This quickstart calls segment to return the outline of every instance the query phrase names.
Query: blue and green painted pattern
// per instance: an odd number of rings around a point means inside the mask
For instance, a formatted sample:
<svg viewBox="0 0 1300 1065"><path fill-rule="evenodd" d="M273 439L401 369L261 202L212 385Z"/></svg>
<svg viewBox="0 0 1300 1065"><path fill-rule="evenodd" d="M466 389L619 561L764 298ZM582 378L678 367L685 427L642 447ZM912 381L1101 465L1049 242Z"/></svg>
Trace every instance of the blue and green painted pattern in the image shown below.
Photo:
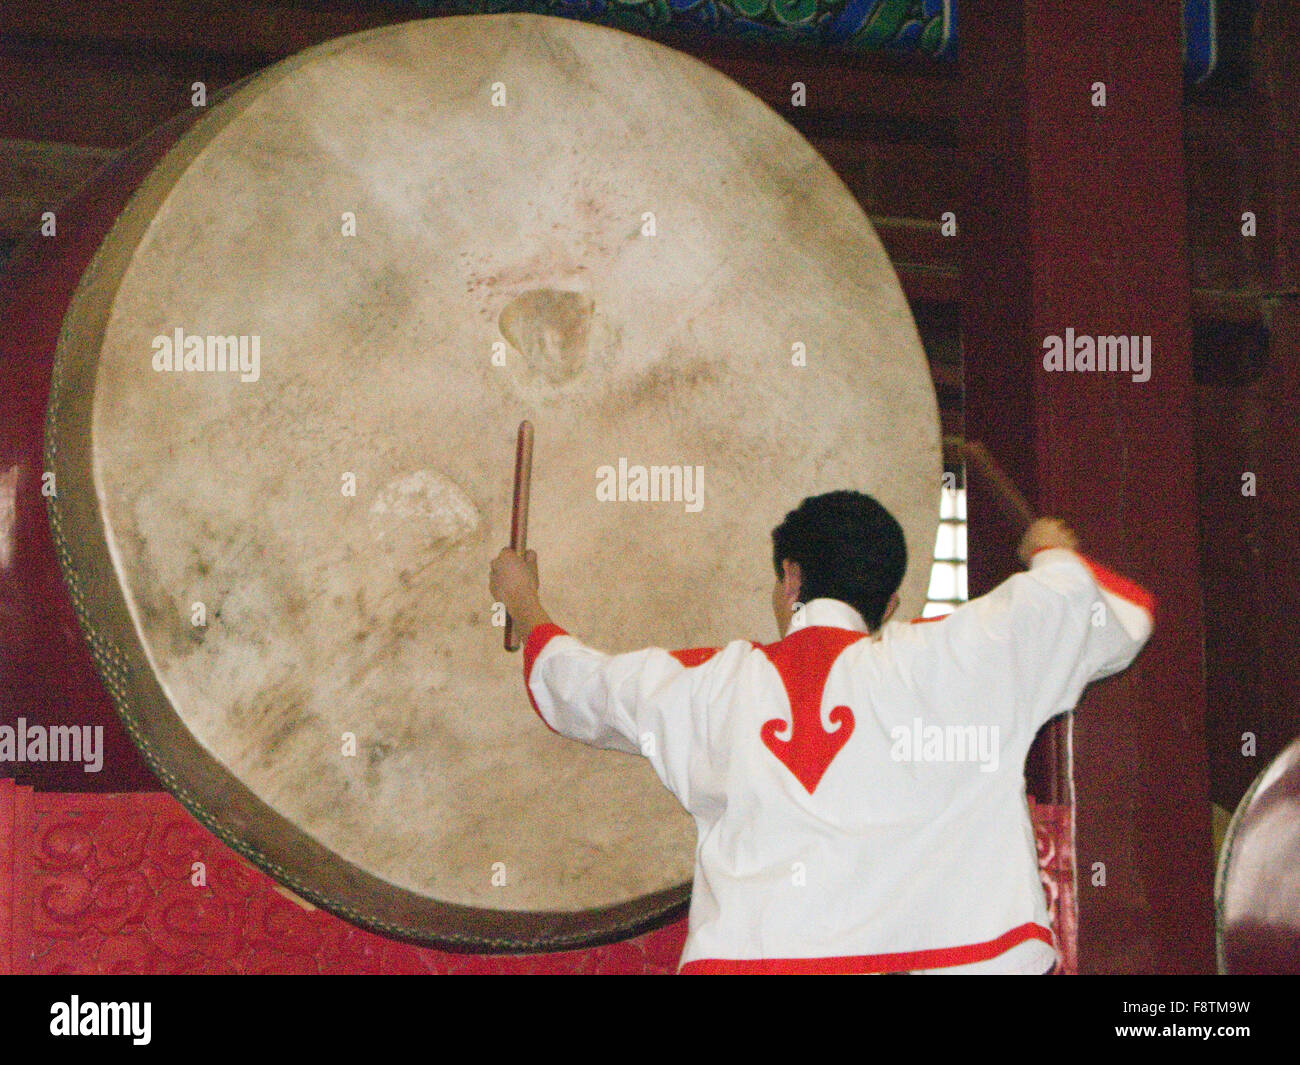
<svg viewBox="0 0 1300 1065"><path fill-rule="evenodd" d="M937 59L952 59L957 55L957 0L406 0L411 5L432 14L480 14L521 11L599 22L646 36L666 28L817 47L870 52L921 53ZM1204 82L1217 63L1217 0L1183 0L1183 41L1185 77L1194 83ZM1136 4L1161 0L1131 0Z"/></svg>
<svg viewBox="0 0 1300 1065"><path fill-rule="evenodd" d="M922 52L941 59L950 56L955 46L955 0L408 0L414 6L435 14L481 14L521 11L599 22L646 36L668 27L687 32L694 30L746 39L863 51Z"/></svg>

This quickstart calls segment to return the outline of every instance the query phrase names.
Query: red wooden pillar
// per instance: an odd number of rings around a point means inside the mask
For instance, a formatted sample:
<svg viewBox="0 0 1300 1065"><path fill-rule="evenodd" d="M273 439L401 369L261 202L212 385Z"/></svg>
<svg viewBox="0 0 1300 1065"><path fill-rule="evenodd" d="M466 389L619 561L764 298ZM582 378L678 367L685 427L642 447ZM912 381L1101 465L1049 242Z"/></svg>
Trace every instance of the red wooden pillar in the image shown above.
<svg viewBox="0 0 1300 1065"><path fill-rule="evenodd" d="M1077 528L1089 553L1147 586L1159 600L1157 631L1137 663L1124 674L1089 688L1073 717L1080 972L1207 972L1213 967L1212 868L1205 748L1201 613L1181 113L1182 84L1179 5L973 0L962 7L962 165L967 191L959 209L967 435L985 441L1041 512L1062 515ZM1123 372L1049 372L1042 363L1045 337L1089 334L1151 337L1150 379L1139 383ZM972 594L979 594L1011 572L1013 539L977 483L970 496ZM1041 797L1052 798L1053 761L1066 757L1066 724L1043 740L1030 777ZM1094 105L1098 82L1104 84L1105 106Z"/></svg>
<svg viewBox="0 0 1300 1065"><path fill-rule="evenodd" d="M1265 286L1269 291L1289 294L1268 300L1269 353L1260 389L1266 398L1258 495L1260 510L1256 525L1260 533L1249 558L1254 577L1254 612L1261 650L1259 667L1261 704L1242 718L1247 731L1265 732L1259 745L1264 756L1252 768L1262 773L1269 757L1300 734L1300 465L1297 461L1297 443L1300 439L1300 301L1295 294L1300 287L1300 10L1285 0L1269 0L1261 6L1262 37L1267 43L1261 64L1267 72L1266 96L1270 130L1271 210L1274 221Z"/></svg>

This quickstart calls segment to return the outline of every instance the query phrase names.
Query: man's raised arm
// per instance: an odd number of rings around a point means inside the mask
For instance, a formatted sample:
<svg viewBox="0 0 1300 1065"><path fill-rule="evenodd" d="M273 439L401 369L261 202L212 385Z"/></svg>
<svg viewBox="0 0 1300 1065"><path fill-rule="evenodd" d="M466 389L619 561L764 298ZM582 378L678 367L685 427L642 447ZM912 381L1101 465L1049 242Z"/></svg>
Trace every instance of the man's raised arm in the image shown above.
<svg viewBox="0 0 1300 1065"><path fill-rule="evenodd" d="M536 555L530 551L524 556L506 548L493 561L489 586L494 597L504 604L524 641L524 681L530 703L543 722L556 733L594 746L643 755L649 759L665 783L686 802L689 753L704 726L702 716L693 712L705 668L699 654L653 648L613 655L589 648L554 623L539 600Z"/></svg>

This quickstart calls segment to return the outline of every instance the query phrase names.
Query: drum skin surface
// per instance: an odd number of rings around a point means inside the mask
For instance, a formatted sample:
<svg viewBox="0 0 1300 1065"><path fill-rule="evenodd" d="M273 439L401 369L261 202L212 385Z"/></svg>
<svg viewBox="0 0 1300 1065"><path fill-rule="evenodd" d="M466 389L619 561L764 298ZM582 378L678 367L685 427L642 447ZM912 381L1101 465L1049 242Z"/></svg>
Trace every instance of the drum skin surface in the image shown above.
<svg viewBox="0 0 1300 1065"><path fill-rule="evenodd" d="M718 645L737 638L772 641L770 529L804 496L842 487L873 493L904 525L911 560L901 610L920 613L934 540L940 457L937 409L922 349L896 277L865 215L833 172L780 116L714 70L673 50L609 29L535 15L434 18L340 39L276 65L230 94L181 135L137 188L88 267L64 318L51 389L45 459L59 486L49 508L56 549L97 666L132 737L159 779L212 830L297 893L357 923L400 937L475 952L560 950L632 935L681 912L693 866L694 824L642 759L562 740L534 717L485 588L487 561L508 538L514 428L523 417L537 426L529 542L540 553L543 598L556 621L601 650ZM654 466L667 498L639 499L636 471Z"/></svg>

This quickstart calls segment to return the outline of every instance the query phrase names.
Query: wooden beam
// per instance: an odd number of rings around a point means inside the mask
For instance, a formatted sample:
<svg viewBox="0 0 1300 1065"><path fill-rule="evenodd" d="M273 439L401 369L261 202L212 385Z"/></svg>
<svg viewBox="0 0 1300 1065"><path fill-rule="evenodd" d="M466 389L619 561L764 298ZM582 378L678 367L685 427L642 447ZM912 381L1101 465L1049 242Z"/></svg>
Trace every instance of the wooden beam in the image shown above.
<svg viewBox="0 0 1300 1065"><path fill-rule="evenodd" d="M0 140L0 238L15 239L38 224L42 211L55 209L115 153L109 150L68 144L14 140Z"/></svg>
<svg viewBox="0 0 1300 1065"><path fill-rule="evenodd" d="M923 55L897 56L846 53L822 49L793 47L671 31L657 36L657 40L689 53L728 75L767 103L795 125L809 115L830 115L852 122L883 116L924 126L954 122L957 112L955 90L958 64L933 60ZM798 108L792 102L794 81L804 83L806 103Z"/></svg>
<svg viewBox="0 0 1300 1065"><path fill-rule="evenodd" d="M124 148L171 118L191 108L191 87L196 80L204 83L209 98L222 88L254 72L258 65L235 65L217 57L88 52L71 45L0 46L0 98L8 101L0 111L0 138L63 143L114 149Z"/></svg>
<svg viewBox="0 0 1300 1065"><path fill-rule="evenodd" d="M258 60L275 60L331 38L370 28L428 16L430 12L395 3L356 5L259 2L226 7L201 0L119 0L111 5L85 0L71 0L52 8L46 0L14 0L0 8L0 36L103 48L150 49ZM788 117L799 110L791 105L792 80L803 80L807 92L806 113L820 112L857 118L869 114L924 121L953 117L956 64L919 55L899 56L848 53L746 41L669 28L654 38L699 57L740 82Z"/></svg>
<svg viewBox="0 0 1300 1065"><path fill-rule="evenodd" d="M1276 244L1275 201L1271 187L1269 131L1260 95L1252 94L1213 106L1194 102L1183 106L1185 129L1183 144L1187 174L1186 205L1191 276L1194 287L1221 289L1271 286L1270 270ZM1245 212L1254 214L1254 234L1243 234Z"/></svg>
<svg viewBox="0 0 1300 1065"><path fill-rule="evenodd" d="M36 38L87 48L165 49L170 52L205 54L267 60L282 57L332 38L370 28L420 17L423 13L407 5L376 3L365 5L306 5L295 3L267 3L213 4L203 0L116 0L111 5L90 0L67 0L55 6L41 0L16 0L0 6L0 36Z"/></svg>

